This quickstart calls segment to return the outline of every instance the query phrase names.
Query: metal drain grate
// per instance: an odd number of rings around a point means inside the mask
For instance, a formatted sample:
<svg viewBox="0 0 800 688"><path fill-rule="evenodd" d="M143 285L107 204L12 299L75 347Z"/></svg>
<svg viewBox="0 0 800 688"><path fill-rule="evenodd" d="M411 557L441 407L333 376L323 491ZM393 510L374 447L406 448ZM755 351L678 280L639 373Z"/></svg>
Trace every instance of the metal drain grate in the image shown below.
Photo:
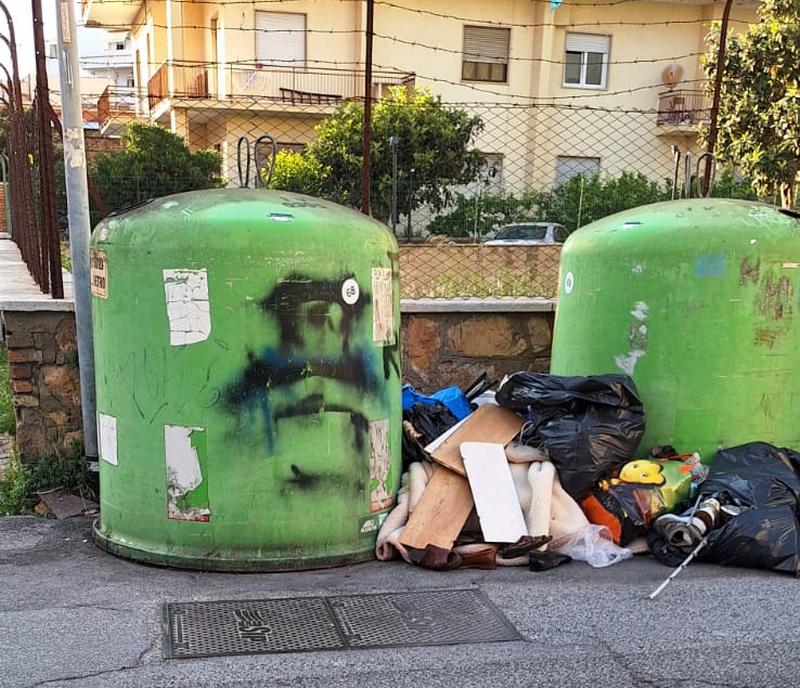
<svg viewBox="0 0 800 688"><path fill-rule="evenodd" d="M229 655L422 646L515 641L523 638L480 590L441 590L430 591L325 597L174 603L164 605L165 640L164 658L181 658Z"/></svg>

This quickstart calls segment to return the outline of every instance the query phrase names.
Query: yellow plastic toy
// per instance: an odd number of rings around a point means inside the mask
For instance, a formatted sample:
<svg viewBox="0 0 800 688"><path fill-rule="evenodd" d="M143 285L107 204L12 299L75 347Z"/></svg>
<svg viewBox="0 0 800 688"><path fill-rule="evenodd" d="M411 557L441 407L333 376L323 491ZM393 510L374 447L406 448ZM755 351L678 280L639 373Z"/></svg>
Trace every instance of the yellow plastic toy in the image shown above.
<svg viewBox="0 0 800 688"><path fill-rule="evenodd" d="M624 482L637 484L660 485L664 484L665 478L662 474L662 465L658 462L647 460L635 460L624 465L621 470L619 476L620 481Z"/></svg>

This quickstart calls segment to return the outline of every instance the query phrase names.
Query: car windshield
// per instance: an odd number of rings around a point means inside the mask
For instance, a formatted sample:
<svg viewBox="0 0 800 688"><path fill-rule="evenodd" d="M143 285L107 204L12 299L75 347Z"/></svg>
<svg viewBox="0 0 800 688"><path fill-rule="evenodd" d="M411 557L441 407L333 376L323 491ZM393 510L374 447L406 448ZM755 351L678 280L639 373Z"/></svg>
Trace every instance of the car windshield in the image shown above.
<svg viewBox="0 0 800 688"><path fill-rule="evenodd" d="M546 238L547 225L533 225L520 225L510 226L500 229L497 233L494 238L500 240L542 240Z"/></svg>

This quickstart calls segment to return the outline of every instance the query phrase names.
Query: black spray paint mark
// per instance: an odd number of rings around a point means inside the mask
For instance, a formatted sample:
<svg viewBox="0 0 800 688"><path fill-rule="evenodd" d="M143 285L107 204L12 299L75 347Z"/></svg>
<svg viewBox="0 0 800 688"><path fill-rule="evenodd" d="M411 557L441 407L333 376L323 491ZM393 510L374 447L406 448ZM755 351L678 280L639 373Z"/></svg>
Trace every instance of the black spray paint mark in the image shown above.
<svg viewBox="0 0 800 688"><path fill-rule="evenodd" d="M311 305L305 320L313 326L321 328L330 323L329 315L330 307L335 304L342 308L342 319L339 331L343 344L343 350L347 350L354 323L363 316L365 305L370 295L362 293L357 301L352 305L344 302L341 292L342 285L346 280L355 278L354 274L349 273L332 280L316 280L298 273L292 273L289 277L279 282L275 287L259 304L266 315L276 317L280 330L280 340L282 345L299 347L303 345L301 333L303 305Z"/></svg>
<svg viewBox="0 0 800 688"><path fill-rule="evenodd" d="M350 414L355 448L360 454L365 448L369 422L358 410L346 403L327 402L321 393L310 394L301 399L293 398L293 385L302 381L317 378L334 381L352 390L354 400L368 395L379 396L382 392L377 352L368 347L350 351L350 337L363 317L372 295L362 292L353 304L345 303L341 288L348 280L355 281L354 273L343 274L334 279L315 279L299 273L293 273L273 288L259 303L268 326L278 325L280 346L266 348L259 353L248 352L246 365L225 391L223 397L225 408L239 416L256 414L261 417L267 450L272 454L278 422L282 419L334 412ZM312 348L307 350L303 335L306 324L317 330L327 330L340 339L341 353L333 356L317 356ZM384 348L383 377L388 379L392 366L399 373L398 357ZM334 327L331 311L336 306L342 312L338 327Z"/></svg>

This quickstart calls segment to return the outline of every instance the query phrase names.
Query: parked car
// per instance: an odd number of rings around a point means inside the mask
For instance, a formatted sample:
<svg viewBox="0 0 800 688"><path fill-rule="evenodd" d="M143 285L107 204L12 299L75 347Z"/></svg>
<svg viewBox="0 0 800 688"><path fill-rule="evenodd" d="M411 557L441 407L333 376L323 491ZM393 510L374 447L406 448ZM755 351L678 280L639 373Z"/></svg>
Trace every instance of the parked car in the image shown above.
<svg viewBox="0 0 800 688"><path fill-rule="evenodd" d="M488 246L537 245L562 243L566 240L568 233L565 227L557 223L541 222L532 222L530 223L514 223L503 226L489 239L484 244Z"/></svg>

